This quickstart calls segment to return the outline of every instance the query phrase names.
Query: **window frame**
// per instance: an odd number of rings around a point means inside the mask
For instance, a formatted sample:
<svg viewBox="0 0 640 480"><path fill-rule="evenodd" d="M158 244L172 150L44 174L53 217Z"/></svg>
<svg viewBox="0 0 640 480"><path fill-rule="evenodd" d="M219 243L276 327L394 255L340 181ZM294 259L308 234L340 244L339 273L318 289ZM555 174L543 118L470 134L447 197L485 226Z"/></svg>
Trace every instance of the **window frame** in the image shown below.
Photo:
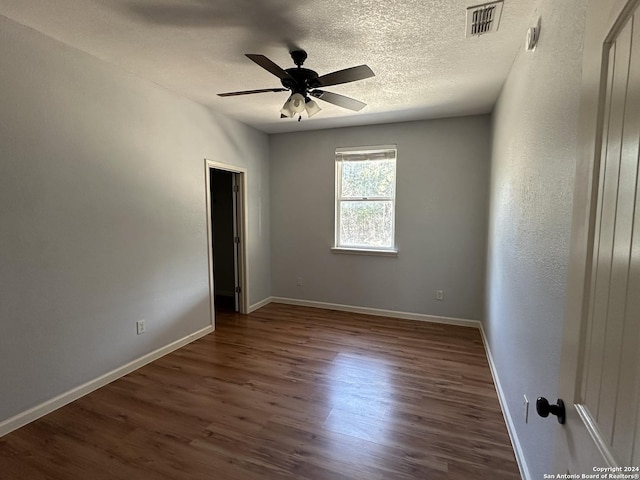
<svg viewBox="0 0 640 480"><path fill-rule="evenodd" d="M343 147L336 148L335 155L334 230L334 243L331 249L334 253L342 253L368 255L397 256L396 233L396 204L397 182L397 145L378 145L376 146ZM391 202L392 213L391 226L391 233L392 245L388 247L343 244L340 237L341 227L341 206L343 202L358 202ZM391 196L361 197L342 197L342 168L345 161L360 161L390 160L390 158L375 158L376 154L393 151L394 171L394 176ZM350 160L348 156L353 156L354 158ZM356 157L365 157L356 159Z"/></svg>

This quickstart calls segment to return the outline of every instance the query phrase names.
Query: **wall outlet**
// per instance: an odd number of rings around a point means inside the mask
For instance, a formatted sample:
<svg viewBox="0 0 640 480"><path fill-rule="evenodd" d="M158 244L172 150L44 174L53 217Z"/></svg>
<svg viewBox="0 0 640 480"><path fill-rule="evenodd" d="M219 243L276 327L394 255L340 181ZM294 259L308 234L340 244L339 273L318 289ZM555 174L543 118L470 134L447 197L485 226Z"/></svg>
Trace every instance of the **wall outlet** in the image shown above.
<svg viewBox="0 0 640 480"><path fill-rule="evenodd" d="M303 278L301 277L297 277L296 280L296 286L300 286L299 287L303 286Z"/></svg>
<svg viewBox="0 0 640 480"><path fill-rule="evenodd" d="M436 300L438 300L442 301L444 298L444 291L442 290L436 290L436 297L435 295Z"/></svg>
<svg viewBox="0 0 640 480"><path fill-rule="evenodd" d="M136 327L137 335L139 335L145 333L146 329L145 320L138 320L136 323Z"/></svg>
<svg viewBox="0 0 640 480"><path fill-rule="evenodd" d="M529 405L529 401L526 395L523 395L524 397L523 405L524 409L524 418L525 424L528 423Z"/></svg>

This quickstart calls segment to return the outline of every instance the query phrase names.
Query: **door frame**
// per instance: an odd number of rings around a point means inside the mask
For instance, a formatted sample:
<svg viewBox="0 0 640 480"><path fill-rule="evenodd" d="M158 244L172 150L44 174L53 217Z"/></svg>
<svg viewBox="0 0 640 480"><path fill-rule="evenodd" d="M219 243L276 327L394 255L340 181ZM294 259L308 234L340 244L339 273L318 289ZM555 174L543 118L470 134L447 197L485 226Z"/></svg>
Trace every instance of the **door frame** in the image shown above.
<svg viewBox="0 0 640 480"><path fill-rule="evenodd" d="M208 254L208 267L211 323L215 330L215 299L213 243L213 235L211 215L211 189L210 174L213 169L228 171L237 175L239 189L238 194L239 204L237 210L237 221L238 235L240 239L238 259L238 273L240 277L240 293L239 312L243 314L248 313L248 266L247 243L248 224L247 179L248 172L246 168L205 159L205 183L207 226Z"/></svg>
<svg viewBox="0 0 640 480"><path fill-rule="evenodd" d="M581 385L578 379L582 377L584 349L584 339L587 333L587 318L589 311L593 255L599 192L602 140L608 69L608 46L616 36L631 12L640 4L640 0L591 0L588 5L585 30L579 131L578 135L579 145L574 193L571 240L568 268L567 291L559 390L559 396L567 400L567 424L581 425L582 432L571 431L567 428L558 428L556 442L556 471L563 473L568 459L579 435L589 435L594 441L592 452L582 452L586 455L600 455L611 467L615 461L603 438L598 435L597 426L588 424L588 420L574 404L574 399L579 398Z"/></svg>

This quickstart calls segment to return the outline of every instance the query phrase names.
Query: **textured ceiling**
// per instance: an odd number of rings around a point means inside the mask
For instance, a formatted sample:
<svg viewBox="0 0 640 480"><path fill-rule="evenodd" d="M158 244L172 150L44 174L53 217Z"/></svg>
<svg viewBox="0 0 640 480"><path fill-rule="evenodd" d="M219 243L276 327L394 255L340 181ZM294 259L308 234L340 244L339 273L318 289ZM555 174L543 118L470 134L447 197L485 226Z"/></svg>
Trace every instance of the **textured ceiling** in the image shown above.
<svg viewBox="0 0 640 480"><path fill-rule="evenodd" d="M517 53L523 47L527 28L534 23L536 8L540 0L505 0L499 31L477 38L465 39L465 8L483 2L470 0L358 0L108 0L0 0L0 14L175 92L269 133L490 112ZM245 57L245 53L264 54L285 69L293 66L288 52L291 47L304 48L309 54L304 66L323 74L361 64L368 64L377 75L371 79L325 88L329 91L353 97L369 104L362 111L356 113L319 101L322 111L312 119L303 118L302 122L279 118L279 110L287 97L287 92L220 98L217 93L239 90L280 87L280 80Z"/></svg>

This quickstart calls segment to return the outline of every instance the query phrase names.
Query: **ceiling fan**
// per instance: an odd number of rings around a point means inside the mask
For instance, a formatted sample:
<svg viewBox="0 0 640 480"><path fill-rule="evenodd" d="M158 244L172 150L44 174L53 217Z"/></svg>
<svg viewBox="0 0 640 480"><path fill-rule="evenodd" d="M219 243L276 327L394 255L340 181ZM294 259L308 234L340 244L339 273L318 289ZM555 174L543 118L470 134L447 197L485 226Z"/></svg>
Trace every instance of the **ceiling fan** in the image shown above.
<svg viewBox="0 0 640 480"><path fill-rule="evenodd" d="M319 89L319 87L324 87L357 81L376 76L366 64L337 71L320 76L315 71L302 67L307 57L307 53L303 50L294 50L289 53L296 67L283 69L264 55L256 54L245 54L248 58L280 79L283 88L273 88L222 93L217 95L224 97L261 93L290 91L291 94L280 111L282 118L291 118L297 115L300 122L302 112L306 111L308 116L312 117L322 109L309 97L314 97L340 107L359 112L367 104L346 96Z"/></svg>

